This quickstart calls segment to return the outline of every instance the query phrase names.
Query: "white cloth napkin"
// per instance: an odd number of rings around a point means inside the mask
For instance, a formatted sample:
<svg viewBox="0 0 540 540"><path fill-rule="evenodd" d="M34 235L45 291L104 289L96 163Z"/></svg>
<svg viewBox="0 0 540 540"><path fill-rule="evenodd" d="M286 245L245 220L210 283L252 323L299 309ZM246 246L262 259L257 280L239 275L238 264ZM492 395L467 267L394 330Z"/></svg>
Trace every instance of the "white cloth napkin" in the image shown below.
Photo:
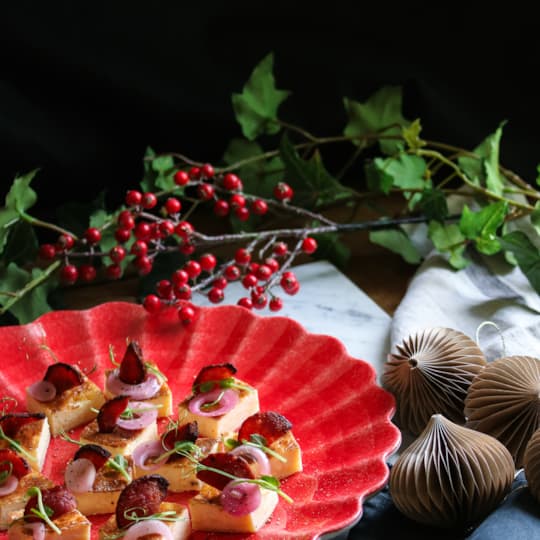
<svg viewBox="0 0 540 540"><path fill-rule="evenodd" d="M447 327L459 330L476 340L477 329L486 320L496 324L499 330L491 325L484 325L478 332L478 344L489 361L507 355L526 355L540 357L540 296L534 290L519 269L511 266L500 258L471 255L473 262L463 270L455 272L439 254L430 254L412 280L405 296L394 315L391 333L392 350L411 334L423 329L438 326Z"/></svg>

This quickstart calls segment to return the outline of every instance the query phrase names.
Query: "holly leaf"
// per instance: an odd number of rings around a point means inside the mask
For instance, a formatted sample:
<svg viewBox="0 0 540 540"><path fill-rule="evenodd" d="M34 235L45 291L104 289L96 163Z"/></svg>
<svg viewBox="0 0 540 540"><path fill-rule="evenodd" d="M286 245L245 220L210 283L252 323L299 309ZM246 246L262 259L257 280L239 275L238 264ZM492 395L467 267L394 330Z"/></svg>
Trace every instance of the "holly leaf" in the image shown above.
<svg viewBox="0 0 540 540"><path fill-rule="evenodd" d="M420 135L422 128L420 121L420 119L416 119L407 127L402 127L402 135L409 149L414 152L427 144L426 142L420 138Z"/></svg>
<svg viewBox="0 0 540 540"><path fill-rule="evenodd" d="M47 297L48 293L56 284L54 279L46 279L61 263L57 261L44 270L36 268L29 272L19 267L16 263L12 262L0 271L0 305L2 305L2 313L8 310L17 318L20 324L25 324L34 320L41 315L51 310L51 308L47 301ZM20 299L16 298L17 293L24 289L31 287ZM36 284L32 286L31 283L34 279Z"/></svg>
<svg viewBox="0 0 540 540"><path fill-rule="evenodd" d="M428 220L430 221L434 220L442 223L449 213L446 197L443 191L435 187L427 187L422 193L418 203L421 210Z"/></svg>
<svg viewBox="0 0 540 540"><path fill-rule="evenodd" d="M34 190L29 186L37 171L37 169L23 175L15 178L5 199L5 204L4 208L0 209L0 253L2 252L6 244L9 232L11 227L20 220L21 216L24 215L27 209L34 205L37 200L37 196Z"/></svg>
<svg viewBox="0 0 540 540"><path fill-rule="evenodd" d="M518 231L514 231L505 235L500 239L500 243L503 249L511 252L517 261L519 267L527 278L536 292L540 294L540 251L530 240L525 233Z"/></svg>
<svg viewBox="0 0 540 540"><path fill-rule="evenodd" d="M427 166L423 158L418 156L401 153L398 157L380 158L376 158L373 163L380 176L379 185L382 190L387 190L383 192L388 194L390 187L394 187L406 190L416 190L425 188L427 181L425 177ZM389 188L389 181L390 177L392 182Z"/></svg>
<svg viewBox="0 0 540 540"><path fill-rule="evenodd" d="M500 245L496 235L497 230L501 227L503 223L508 210L507 203L502 201L488 205L477 212L471 211L466 204L464 207L459 225L460 230L466 238L474 240L476 248L482 253L490 255L496 253L500 250Z"/></svg>
<svg viewBox="0 0 540 540"><path fill-rule="evenodd" d="M282 179L284 168L283 162L279 156L268 159L262 159L243 165L237 170L237 174L241 177L244 187L244 192L267 198L273 197L273 189L277 183ZM260 156L263 154L263 150L258 143L239 138L234 138L229 144L223 156L224 162L228 165L233 165L241 161Z"/></svg>
<svg viewBox="0 0 540 540"><path fill-rule="evenodd" d="M351 191L330 175L324 166L320 153L316 150L310 160L305 160L300 157L285 133L280 144L280 155L287 171L287 181L295 191L295 202L300 201L311 206L316 206L337 201L349 197Z"/></svg>
<svg viewBox="0 0 540 540"><path fill-rule="evenodd" d="M368 146L371 142L361 138L367 134L401 135L403 127L407 127L410 123L402 116L402 91L400 86L385 86L377 91L364 102L358 102L348 98L344 98L344 104L348 118L348 122L344 130L344 136L356 138L355 145ZM389 140L381 139L379 143L381 150L388 155L396 154L402 144L400 140Z"/></svg>
<svg viewBox="0 0 540 540"><path fill-rule="evenodd" d="M397 254L401 255L405 261L411 264L418 264L421 260L421 256L406 234L402 229L399 228L395 229L390 229L374 231L370 231L369 238L372 243L382 246Z"/></svg>
<svg viewBox="0 0 540 540"><path fill-rule="evenodd" d="M317 249L314 254L315 259L328 260L340 269L345 269L347 263L350 257L350 250L340 239L338 233L326 233L322 234L312 235L317 240Z"/></svg>
<svg viewBox="0 0 540 540"><path fill-rule="evenodd" d="M478 185L485 185L487 189L499 195L503 193L504 179L499 170L499 149L503 125L502 123L495 132L487 137L474 151L478 158L466 156L458 158L459 166L472 182Z"/></svg>
<svg viewBox="0 0 540 540"><path fill-rule="evenodd" d="M277 111L280 105L288 96L291 92L276 89L273 71L273 54L270 53L255 67L249 79L244 86L241 94L232 94L232 103L236 118L242 129L243 134L248 140L253 140L262 134L274 134L280 131L280 126L277 122Z"/></svg>
<svg viewBox="0 0 540 540"><path fill-rule="evenodd" d="M448 224L443 224L436 221L430 221L428 228L428 235L438 251L449 254L449 262L454 268L459 269L463 268L470 263L463 255L466 245L467 240L462 234L458 225L454 223Z"/></svg>

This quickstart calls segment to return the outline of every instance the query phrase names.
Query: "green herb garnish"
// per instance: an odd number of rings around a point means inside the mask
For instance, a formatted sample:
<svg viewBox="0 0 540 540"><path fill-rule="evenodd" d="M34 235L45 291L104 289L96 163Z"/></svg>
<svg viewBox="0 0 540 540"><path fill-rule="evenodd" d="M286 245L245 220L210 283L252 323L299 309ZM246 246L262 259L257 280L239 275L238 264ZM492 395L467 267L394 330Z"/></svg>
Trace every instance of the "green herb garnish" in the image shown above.
<svg viewBox="0 0 540 540"><path fill-rule="evenodd" d="M35 515L41 519L52 529L58 534L61 535L61 531L58 527L50 518L53 514L53 510L44 505L41 490L37 487L31 487L25 494L30 497L37 496L37 508L32 508L31 513Z"/></svg>
<svg viewBox="0 0 540 540"><path fill-rule="evenodd" d="M107 460L106 465L111 468L121 473L127 481L127 482L131 482L132 480L131 476L128 471L128 462L125 457L121 455L116 455L118 456L111 457Z"/></svg>
<svg viewBox="0 0 540 540"><path fill-rule="evenodd" d="M205 393L210 391L217 387L217 388L228 389L234 389L247 391L251 392L255 390L248 385L242 383L231 377L223 379L212 381L206 381L197 385L193 385L192 390L194 394L199 393Z"/></svg>
<svg viewBox="0 0 540 540"><path fill-rule="evenodd" d="M38 460L33 456L16 441L5 434L1 426L0 427L0 440L4 440L9 443L10 446L25 457L33 462Z"/></svg>
<svg viewBox="0 0 540 540"><path fill-rule="evenodd" d="M1 465L7 464L7 469L0 472L0 485L3 485L6 481L11 475L13 470L13 464L9 461L5 460L5 461L0 462L0 466Z"/></svg>

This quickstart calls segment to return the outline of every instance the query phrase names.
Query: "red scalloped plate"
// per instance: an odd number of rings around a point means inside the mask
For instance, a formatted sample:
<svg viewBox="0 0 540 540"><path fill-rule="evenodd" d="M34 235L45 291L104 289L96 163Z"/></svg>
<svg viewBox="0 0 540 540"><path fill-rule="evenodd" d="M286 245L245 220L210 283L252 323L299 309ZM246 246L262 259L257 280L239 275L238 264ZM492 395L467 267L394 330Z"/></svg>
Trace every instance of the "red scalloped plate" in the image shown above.
<svg viewBox="0 0 540 540"><path fill-rule="evenodd" d="M363 499L386 484L388 473L385 459L398 447L400 434L390 420L394 410L394 401L391 395L378 386L373 368L365 362L352 358L335 338L309 333L293 320L282 317L261 317L236 306L200 308L195 322L186 327L179 322L175 310L170 309L157 316L149 316L140 306L123 303L109 303L84 311L61 311L49 313L29 325L0 328L0 357L3 361L0 376L0 395L14 397L24 405L24 388L43 375L46 366L54 361L43 345L49 347L60 361L76 363L86 370L97 365L90 377L102 387L104 367L110 367L109 345L123 352L127 338L139 340L146 358L156 362L168 377L177 404L184 398L200 368L211 363L233 362L238 369L238 376L258 389L262 410L278 410L293 423L293 431L303 449L304 471L284 481L283 488L294 500L293 505L281 500L269 523L252 538L269 539L314 539L352 524L361 516ZM73 445L57 439L51 442L44 473L60 483L64 464L74 451ZM104 517L93 518L93 539ZM211 538L245 538L246 535L222 534ZM209 535L194 533L193 538L205 538Z"/></svg>

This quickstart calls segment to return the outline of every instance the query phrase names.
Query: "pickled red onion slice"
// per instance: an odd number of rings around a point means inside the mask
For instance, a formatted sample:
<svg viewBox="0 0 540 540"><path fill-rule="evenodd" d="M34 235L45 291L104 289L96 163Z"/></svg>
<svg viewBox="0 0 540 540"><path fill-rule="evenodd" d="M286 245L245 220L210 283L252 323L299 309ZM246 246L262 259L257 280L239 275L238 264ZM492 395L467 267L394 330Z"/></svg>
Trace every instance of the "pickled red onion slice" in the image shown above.
<svg viewBox="0 0 540 540"><path fill-rule="evenodd" d="M191 399L188 404L189 411L200 416L211 417L220 416L232 410L237 404L239 400L238 394L233 389L227 389L223 390L218 388L208 392L198 394ZM210 410L206 410L202 407L206 404L214 403L219 397L219 400L215 407Z"/></svg>
<svg viewBox="0 0 540 540"><path fill-rule="evenodd" d="M135 417L130 419L125 419L119 418L116 423L121 428L128 430L136 430L143 429L149 425L157 419L157 409L151 407L153 405L142 402L134 401L128 403L128 408L133 410Z"/></svg>
<svg viewBox="0 0 540 540"><path fill-rule="evenodd" d="M134 399L148 399L156 395L162 384L154 374L149 373L144 381L138 384L128 384L120 380L119 375L119 370L115 368L108 376L106 382L106 389L114 395L126 395Z"/></svg>
<svg viewBox="0 0 540 540"><path fill-rule="evenodd" d="M3 484L0 484L0 496L4 496L9 494L15 491L19 483L18 479L15 475L11 474L11 475L7 477Z"/></svg>
<svg viewBox="0 0 540 540"><path fill-rule="evenodd" d="M254 511L260 506L262 498L260 489L258 485L252 483L233 480L226 485L223 490L220 497L220 501L225 511L234 516L241 516L246 515Z"/></svg>
<svg viewBox="0 0 540 540"><path fill-rule="evenodd" d="M248 445L241 445L231 450L230 453L244 458L249 463L257 462L258 474L261 475L269 475L271 471L270 463L267 456L264 451L258 448Z"/></svg>
<svg viewBox="0 0 540 540"><path fill-rule="evenodd" d="M53 400L56 396L56 388L51 382L42 380L35 383L28 387L28 392L32 397L38 401L43 402L48 402Z"/></svg>
<svg viewBox="0 0 540 540"><path fill-rule="evenodd" d="M31 531L32 533L33 540L44 540L45 536L45 524L41 521L30 523L26 523L24 527L27 530Z"/></svg>
<svg viewBox="0 0 540 540"><path fill-rule="evenodd" d="M162 521L155 519L155 520L140 521L129 527L124 536L124 540L137 540L137 539L147 535L158 535L162 536L164 540L173 540L171 529Z"/></svg>
<svg viewBox="0 0 540 540"><path fill-rule="evenodd" d="M96 477L96 469L93 463L89 460L85 458L81 458L70 462L67 466L64 475L66 487L73 493L84 493L91 490Z"/></svg>
<svg viewBox="0 0 540 540"><path fill-rule="evenodd" d="M160 440L157 441L151 441L145 442L137 446L134 451L132 456L135 465L140 468L147 471L152 471L158 469L164 462L145 464L149 458L156 458L163 454L165 451Z"/></svg>

